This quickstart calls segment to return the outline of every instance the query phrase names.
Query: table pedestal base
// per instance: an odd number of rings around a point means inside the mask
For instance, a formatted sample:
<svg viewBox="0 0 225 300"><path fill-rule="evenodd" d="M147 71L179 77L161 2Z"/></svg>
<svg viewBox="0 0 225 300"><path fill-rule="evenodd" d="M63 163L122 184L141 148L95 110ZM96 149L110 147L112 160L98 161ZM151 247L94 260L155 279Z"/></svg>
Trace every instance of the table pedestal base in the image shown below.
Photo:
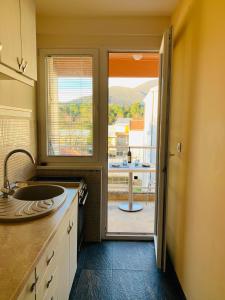
<svg viewBox="0 0 225 300"><path fill-rule="evenodd" d="M143 209L143 206L138 203L133 202L131 205L131 207L129 207L129 203L122 203L119 205L119 209L123 210L124 211L131 212L135 212L139 211Z"/></svg>

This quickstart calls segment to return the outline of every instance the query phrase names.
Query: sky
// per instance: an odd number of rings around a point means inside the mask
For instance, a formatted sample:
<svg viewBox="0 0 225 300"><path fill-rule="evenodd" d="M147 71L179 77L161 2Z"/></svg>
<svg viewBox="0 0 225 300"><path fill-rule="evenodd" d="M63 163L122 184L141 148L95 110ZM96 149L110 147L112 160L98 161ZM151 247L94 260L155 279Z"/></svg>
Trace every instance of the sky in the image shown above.
<svg viewBox="0 0 225 300"><path fill-rule="evenodd" d="M113 77L109 77L108 83L109 85L109 87L115 86L119 86L133 88L137 87L137 86L142 84L155 78L127 78Z"/></svg>
<svg viewBox="0 0 225 300"><path fill-rule="evenodd" d="M90 96L92 95L92 78L84 77L85 78L67 77L61 77L59 78L58 79L58 97L61 102L64 102L73 100L81 97Z"/></svg>
<svg viewBox="0 0 225 300"><path fill-rule="evenodd" d="M90 96L92 95L92 78L84 77L85 78L67 77L61 77L59 78L58 79L58 97L61 102L65 102L73 100L81 97ZM115 86L134 88L141 84L142 84L154 78L128 78L110 77L108 81L109 87L109 88Z"/></svg>

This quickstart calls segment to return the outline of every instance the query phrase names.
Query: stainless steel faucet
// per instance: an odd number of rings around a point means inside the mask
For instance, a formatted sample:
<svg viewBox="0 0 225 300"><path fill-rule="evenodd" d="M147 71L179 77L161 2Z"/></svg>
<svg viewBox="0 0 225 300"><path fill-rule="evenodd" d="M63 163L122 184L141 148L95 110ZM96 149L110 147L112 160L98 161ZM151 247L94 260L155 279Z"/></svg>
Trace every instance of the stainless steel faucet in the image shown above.
<svg viewBox="0 0 225 300"><path fill-rule="evenodd" d="M31 153L24 149L16 149L11 151L6 155L6 156L4 160L4 168L3 172L4 180L4 185L2 189L1 190L3 193L3 197L7 198L8 196L9 195L13 193L13 191L10 187L10 184L8 178L8 173L7 164L9 159L13 154L18 153L23 153L27 155L35 166L35 161Z"/></svg>

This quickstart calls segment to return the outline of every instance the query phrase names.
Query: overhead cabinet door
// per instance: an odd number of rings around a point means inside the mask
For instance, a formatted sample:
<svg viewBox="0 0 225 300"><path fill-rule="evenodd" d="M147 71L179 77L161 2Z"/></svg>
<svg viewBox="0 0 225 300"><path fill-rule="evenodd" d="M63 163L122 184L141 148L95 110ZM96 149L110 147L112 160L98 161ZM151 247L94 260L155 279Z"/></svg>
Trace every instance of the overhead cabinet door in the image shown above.
<svg viewBox="0 0 225 300"><path fill-rule="evenodd" d="M18 71L19 71L18 59L20 61L21 54L21 50L20 27L20 4L18 0L9 0L5 1L1 1L0 12L0 63L5 65Z"/></svg>
<svg viewBox="0 0 225 300"><path fill-rule="evenodd" d="M20 0L21 10L21 35L22 53L23 67L24 71L23 74L28 77L32 79L37 80L37 73L36 50L36 32L35 9L35 2L32 0Z"/></svg>

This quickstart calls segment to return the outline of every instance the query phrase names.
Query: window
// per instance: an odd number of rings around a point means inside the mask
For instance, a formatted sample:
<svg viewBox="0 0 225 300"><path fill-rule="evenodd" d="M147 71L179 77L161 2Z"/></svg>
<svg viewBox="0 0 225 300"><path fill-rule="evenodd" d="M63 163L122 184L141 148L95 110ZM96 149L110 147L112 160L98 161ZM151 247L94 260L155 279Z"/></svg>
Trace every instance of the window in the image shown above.
<svg viewBox="0 0 225 300"><path fill-rule="evenodd" d="M48 50L41 50L40 61L40 97L41 102L39 111L40 121L39 133L44 131L46 137L40 136L41 150L41 160L48 161L89 161L96 159L97 134L96 109L96 82L97 78L96 53L94 50ZM42 119L45 115L45 120Z"/></svg>

